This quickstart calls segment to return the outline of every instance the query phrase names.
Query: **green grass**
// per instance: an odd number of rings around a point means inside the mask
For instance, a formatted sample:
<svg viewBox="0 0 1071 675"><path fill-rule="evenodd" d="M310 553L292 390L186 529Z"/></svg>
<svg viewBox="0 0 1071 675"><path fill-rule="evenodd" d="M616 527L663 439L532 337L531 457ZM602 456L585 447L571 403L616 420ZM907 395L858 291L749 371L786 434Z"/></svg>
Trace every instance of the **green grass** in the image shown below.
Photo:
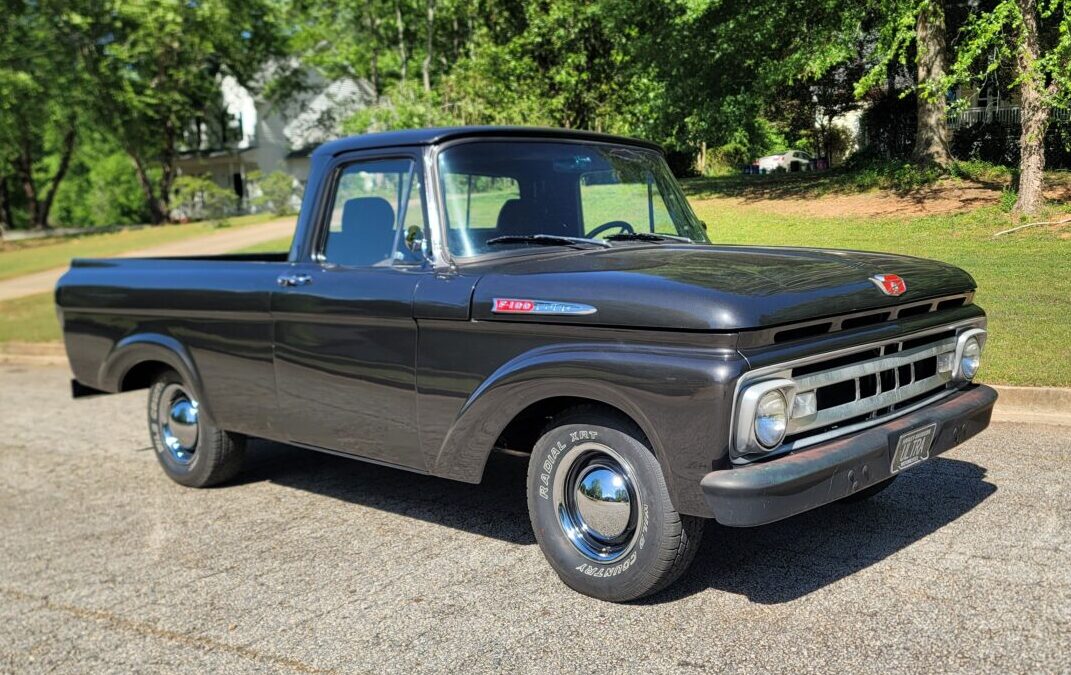
<svg viewBox="0 0 1071 675"><path fill-rule="evenodd" d="M61 340L61 333L51 292L37 294L0 302L0 343L16 341L21 342L45 342Z"/></svg>
<svg viewBox="0 0 1071 675"><path fill-rule="evenodd" d="M289 252L292 241L292 236L278 239L262 242L233 252L235 253L270 253Z"/></svg>
<svg viewBox="0 0 1071 675"><path fill-rule="evenodd" d="M692 203L700 217L709 224L709 237L717 243L828 247L890 252L942 260L964 268L973 275L979 286L975 301L988 312L990 333L981 379L994 383L1063 386L1071 386L1071 275L1067 274L1071 255L1071 239L1062 238L1056 231L1038 227L996 239L991 235L1010 226L1010 217L994 206L963 214L899 219L803 217L735 206L722 199Z"/></svg>
<svg viewBox="0 0 1071 675"><path fill-rule="evenodd" d="M0 243L0 280L65 266L75 257L103 257L112 256L139 249L207 235L219 229L214 220L178 225L150 226L107 232ZM238 227L266 222L277 218L269 213L231 218L227 221L231 227Z"/></svg>

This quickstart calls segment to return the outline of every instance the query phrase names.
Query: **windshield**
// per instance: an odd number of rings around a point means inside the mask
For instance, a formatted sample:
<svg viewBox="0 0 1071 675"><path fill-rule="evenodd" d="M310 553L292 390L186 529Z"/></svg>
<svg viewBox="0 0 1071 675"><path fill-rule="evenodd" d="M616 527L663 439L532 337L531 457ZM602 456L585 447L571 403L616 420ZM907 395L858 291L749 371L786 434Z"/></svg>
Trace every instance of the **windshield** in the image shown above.
<svg viewBox="0 0 1071 675"><path fill-rule="evenodd" d="M478 141L451 146L439 154L439 172L444 200L447 242L452 255L466 257L496 251L531 248L535 245L568 245L580 238L602 241L648 241L678 237L697 242L707 242L702 225L694 215L660 154L646 149L590 143L554 142Z"/></svg>

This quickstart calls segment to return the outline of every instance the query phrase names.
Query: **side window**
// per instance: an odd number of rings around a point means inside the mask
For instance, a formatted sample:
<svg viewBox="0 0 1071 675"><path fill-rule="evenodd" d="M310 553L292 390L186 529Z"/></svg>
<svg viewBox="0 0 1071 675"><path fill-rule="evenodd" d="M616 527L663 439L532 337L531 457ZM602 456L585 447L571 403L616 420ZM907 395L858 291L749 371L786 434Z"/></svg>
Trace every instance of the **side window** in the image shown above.
<svg viewBox="0 0 1071 675"><path fill-rule="evenodd" d="M678 231L667 209L658 187L649 177L639 176L624 177L614 170L585 173L580 177L580 194L585 236L603 225L612 222L628 223L635 232L650 232L676 235ZM603 233L607 235L622 232L620 228L612 228Z"/></svg>
<svg viewBox="0 0 1071 675"><path fill-rule="evenodd" d="M339 176L335 191L323 251L325 262L354 267L383 266L398 262L416 262L420 259L406 244L414 238L421 238L424 227L424 213L418 165L412 159L365 160L346 166Z"/></svg>

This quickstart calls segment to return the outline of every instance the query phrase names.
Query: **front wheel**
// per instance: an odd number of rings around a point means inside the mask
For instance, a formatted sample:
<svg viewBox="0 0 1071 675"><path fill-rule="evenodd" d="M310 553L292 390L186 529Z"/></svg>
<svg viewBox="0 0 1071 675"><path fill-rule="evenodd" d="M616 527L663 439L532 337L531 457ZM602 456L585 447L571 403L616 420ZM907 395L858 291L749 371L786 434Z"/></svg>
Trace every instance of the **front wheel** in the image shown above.
<svg viewBox="0 0 1071 675"><path fill-rule="evenodd" d="M627 420L593 407L578 407L557 417L534 447L528 471L528 505L533 528L542 552L559 577L574 590L599 599L617 602L634 600L660 591L682 575L694 557L703 532L704 519L679 514L671 503L661 468L636 425Z"/></svg>
<svg viewBox="0 0 1071 675"><path fill-rule="evenodd" d="M148 403L148 423L153 447L158 460L165 473L176 482L189 487L207 487L227 481L237 474L243 464L245 445L244 437L217 428L205 415L191 386L175 371L166 371L157 377L150 389Z"/></svg>

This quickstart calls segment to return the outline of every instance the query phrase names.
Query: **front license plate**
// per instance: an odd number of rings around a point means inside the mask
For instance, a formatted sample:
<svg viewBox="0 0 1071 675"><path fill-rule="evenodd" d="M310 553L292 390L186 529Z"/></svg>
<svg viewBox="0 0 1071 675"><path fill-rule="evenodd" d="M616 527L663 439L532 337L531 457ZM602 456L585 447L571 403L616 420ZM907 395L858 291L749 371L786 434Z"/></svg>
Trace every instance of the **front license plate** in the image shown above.
<svg viewBox="0 0 1071 675"><path fill-rule="evenodd" d="M928 459L930 450L935 434L937 426L936 423L907 432L900 436L893 455L890 470L894 474Z"/></svg>

